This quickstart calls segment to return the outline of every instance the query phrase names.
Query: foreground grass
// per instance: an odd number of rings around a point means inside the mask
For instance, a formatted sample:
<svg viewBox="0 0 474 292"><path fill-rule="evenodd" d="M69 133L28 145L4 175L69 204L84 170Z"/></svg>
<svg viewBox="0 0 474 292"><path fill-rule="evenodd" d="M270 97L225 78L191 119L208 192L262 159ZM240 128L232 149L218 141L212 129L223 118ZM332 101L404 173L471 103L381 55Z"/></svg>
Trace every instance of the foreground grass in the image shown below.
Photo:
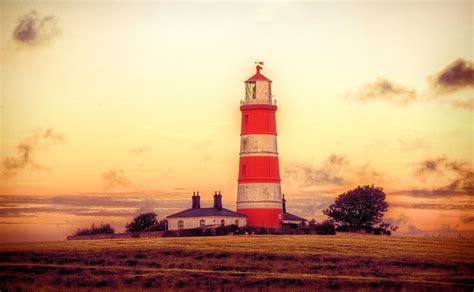
<svg viewBox="0 0 474 292"><path fill-rule="evenodd" d="M285 289L310 290L317 289L357 289L378 288L399 290L416 288L431 289L471 290L474 286L474 239L452 238L411 238L353 235L323 236L237 236L103 240L13 244L0 245L0 288L20 288L33 289L40 287L52 290L71 288L145 289L149 288L203 290L243 288L264 290Z"/></svg>

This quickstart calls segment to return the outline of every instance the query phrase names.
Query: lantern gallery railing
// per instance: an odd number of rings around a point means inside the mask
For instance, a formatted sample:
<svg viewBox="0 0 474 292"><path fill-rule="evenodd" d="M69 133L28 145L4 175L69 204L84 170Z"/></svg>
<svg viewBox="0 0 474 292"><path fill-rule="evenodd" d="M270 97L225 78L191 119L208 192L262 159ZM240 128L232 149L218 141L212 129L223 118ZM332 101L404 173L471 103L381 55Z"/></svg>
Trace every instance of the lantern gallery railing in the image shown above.
<svg viewBox="0 0 474 292"><path fill-rule="evenodd" d="M243 99L245 100L241 100L240 103L241 105L252 104L264 104L277 105L277 100L275 99L268 100L258 99Z"/></svg>

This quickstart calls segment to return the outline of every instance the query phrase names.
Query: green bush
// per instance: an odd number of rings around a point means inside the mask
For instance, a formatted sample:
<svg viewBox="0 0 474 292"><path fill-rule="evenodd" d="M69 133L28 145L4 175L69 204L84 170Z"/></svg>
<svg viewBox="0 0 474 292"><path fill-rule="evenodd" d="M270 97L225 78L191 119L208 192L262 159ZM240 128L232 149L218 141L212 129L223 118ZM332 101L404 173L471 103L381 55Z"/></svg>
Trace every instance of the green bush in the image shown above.
<svg viewBox="0 0 474 292"><path fill-rule="evenodd" d="M91 228L79 229L78 228L74 234L75 235L87 235L106 234L114 234L115 232L115 230L109 225L111 224L100 224L99 226L95 226L95 224L92 224Z"/></svg>
<svg viewBox="0 0 474 292"><path fill-rule="evenodd" d="M321 223L317 223L314 227L316 234L321 235L335 235L336 233L336 228L333 222L329 221L330 220L326 220Z"/></svg>

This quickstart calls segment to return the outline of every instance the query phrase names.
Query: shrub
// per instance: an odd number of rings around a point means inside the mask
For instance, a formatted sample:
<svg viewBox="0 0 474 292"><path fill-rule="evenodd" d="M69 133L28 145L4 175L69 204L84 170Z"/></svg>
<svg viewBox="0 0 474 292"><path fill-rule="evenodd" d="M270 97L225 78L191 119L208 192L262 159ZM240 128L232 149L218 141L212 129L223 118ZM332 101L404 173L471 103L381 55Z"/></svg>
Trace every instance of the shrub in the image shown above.
<svg viewBox="0 0 474 292"><path fill-rule="evenodd" d="M115 232L115 230L109 225L111 224L100 224L99 226L95 226L95 224L91 224L93 225L89 228L79 229L78 228L74 234L75 235L86 235L105 234L114 234Z"/></svg>
<svg viewBox="0 0 474 292"><path fill-rule="evenodd" d="M236 234L240 233L240 230L238 226L234 224L230 225L224 227L226 228L228 233L232 233Z"/></svg>
<svg viewBox="0 0 474 292"><path fill-rule="evenodd" d="M347 232L351 231L349 227L350 226L343 225L341 226L337 226L336 229L337 232Z"/></svg>
<svg viewBox="0 0 474 292"><path fill-rule="evenodd" d="M312 228L308 227L301 227L300 230L305 234L310 234L312 230Z"/></svg>
<svg viewBox="0 0 474 292"><path fill-rule="evenodd" d="M336 229L334 223L329 220L326 220L322 222L315 225L314 229L317 235L335 235L336 233Z"/></svg>
<svg viewBox="0 0 474 292"><path fill-rule="evenodd" d="M228 235L228 233L229 233L227 228L225 227L217 227L215 233L217 235Z"/></svg>
<svg viewBox="0 0 474 292"><path fill-rule="evenodd" d="M162 235L162 237L176 237L178 236L178 232L173 230L166 230Z"/></svg>

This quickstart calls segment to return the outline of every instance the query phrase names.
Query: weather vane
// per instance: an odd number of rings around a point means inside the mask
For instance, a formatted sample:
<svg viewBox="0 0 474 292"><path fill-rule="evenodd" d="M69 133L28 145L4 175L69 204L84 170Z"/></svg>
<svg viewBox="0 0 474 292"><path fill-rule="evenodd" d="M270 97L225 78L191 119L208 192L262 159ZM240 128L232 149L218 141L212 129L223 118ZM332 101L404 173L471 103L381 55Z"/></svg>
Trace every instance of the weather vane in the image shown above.
<svg viewBox="0 0 474 292"><path fill-rule="evenodd" d="M258 65L264 65L264 62L262 61L255 61L255 64Z"/></svg>

